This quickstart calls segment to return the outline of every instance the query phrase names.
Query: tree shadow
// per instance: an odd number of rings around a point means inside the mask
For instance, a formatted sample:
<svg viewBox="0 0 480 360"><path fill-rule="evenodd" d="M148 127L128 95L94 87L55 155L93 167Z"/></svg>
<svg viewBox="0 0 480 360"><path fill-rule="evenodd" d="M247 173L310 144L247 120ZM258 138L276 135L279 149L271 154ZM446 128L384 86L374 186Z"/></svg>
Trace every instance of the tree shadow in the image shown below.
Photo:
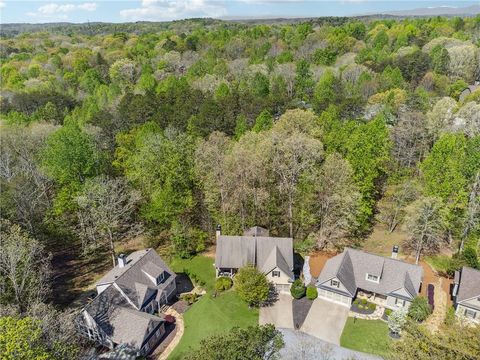
<svg viewBox="0 0 480 360"><path fill-rule="evenodd" d="M262 307L266 307L271 306L278 300L279 296L279 294L273 283L270 283L269 286L269 293L267 299L262 303Z"/></svg>

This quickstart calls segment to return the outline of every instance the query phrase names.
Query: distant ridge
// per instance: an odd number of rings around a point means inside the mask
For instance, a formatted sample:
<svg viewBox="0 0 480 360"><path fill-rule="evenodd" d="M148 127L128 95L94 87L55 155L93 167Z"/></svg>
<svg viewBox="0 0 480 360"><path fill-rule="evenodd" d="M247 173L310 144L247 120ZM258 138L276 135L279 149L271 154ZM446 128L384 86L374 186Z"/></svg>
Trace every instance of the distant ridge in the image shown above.
<svg viewBox="0 0 480 360"><path fill-rule="evenodd" d="M480 14L480 4L466 7L443 6L437 7L418 8L409 10L391 11L381 13L387 15L402 16L471 16L475 15Z"/></svg>

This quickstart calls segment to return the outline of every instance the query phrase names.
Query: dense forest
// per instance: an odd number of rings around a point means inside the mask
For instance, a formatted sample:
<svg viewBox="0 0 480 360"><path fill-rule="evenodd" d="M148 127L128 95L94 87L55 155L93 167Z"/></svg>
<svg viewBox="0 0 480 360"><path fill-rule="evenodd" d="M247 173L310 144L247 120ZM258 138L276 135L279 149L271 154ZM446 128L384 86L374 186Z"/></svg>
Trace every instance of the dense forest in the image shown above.
<svg viewBox="0 0 480 360"><path fill-rule="evenodd" d="M3 248L0 257L0 304L15 304L20 311L32 311L30 303L48 298L48 259L60 246L76 246L84 257L115 256L115 244L142 233L147 247L165 246L169 253L186 258L204 250L214 239L215 226L220 223L225 234L239 234L247 227L257 225L270 229L272 235L293 236L297 251L305 253L315 249L339 249L345 246L360 246L375 224L382 223L392 231L402 228L409 234L404 246L417 256L436 253L445 246L455 253L450 271L466 264L478 268L480 200L480 90L473 87L480 78L480 17L388 20L358 19L266 25L200 20L174 22L160 29L141 24L142 31L117 31L116 26L102 25L99 31L75 27L53 31L3 33L0 43L1 71L1 105L0 204ZM33 256L24 279L30 286L10 281L12 258ZM58 358L71 349L55 349Z"/></svg>

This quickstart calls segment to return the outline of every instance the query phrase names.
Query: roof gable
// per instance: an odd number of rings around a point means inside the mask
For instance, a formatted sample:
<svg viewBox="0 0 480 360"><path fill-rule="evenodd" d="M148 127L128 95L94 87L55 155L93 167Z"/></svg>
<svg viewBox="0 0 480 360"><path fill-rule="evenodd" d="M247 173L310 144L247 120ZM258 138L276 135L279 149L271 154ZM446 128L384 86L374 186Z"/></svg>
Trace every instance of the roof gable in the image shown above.
<svg viewBox="0 0 480 360"><path fill-rule="evenodd" d="M403 288L411 299L418 294L423 275L423 270L420 266L411 264L398 260L371 254L358 250L346 248L342 254L328 260L319 277L319 283L323 283L332 277L337 277L353 296L356 292L358 288L382 294L388 294ZM367 280L367 274L379 276L379 282L375 282Z"/></svg>

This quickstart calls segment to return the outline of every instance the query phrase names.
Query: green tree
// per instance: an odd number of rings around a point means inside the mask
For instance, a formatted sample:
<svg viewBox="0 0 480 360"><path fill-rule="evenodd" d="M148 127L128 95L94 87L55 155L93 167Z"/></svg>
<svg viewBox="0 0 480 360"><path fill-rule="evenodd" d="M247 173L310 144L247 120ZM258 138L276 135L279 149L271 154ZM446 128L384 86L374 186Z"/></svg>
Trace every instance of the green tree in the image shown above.
<svg viewBox="0 0 480 360"><path fill-rule="evenodd" d="M450 57L448 51L444 47L440 45L435 45L430 52L430 56L432 60L432 66L435 72L439 74L442 74L447 75L450 63Z"/></svg>
<svg viewBox="0 0 480 360"><path fill-rule="evenodd" d="M263 326L251 326L245 329L235 328L226 333L212 336L209 338L202 340L198 349L192 350L185 358L189 360L238 360L242 359L257 360L266 360L264 359L274 360L279 359L279 351L284 345L282 334L272 325L268 324Z"/></svg>
<svg viewBox="0 0 480 360"><path fill-rule="evenodd" d="M305 101L309 100L311 96L313 91L314 83L310 69L309 63L305 60L301 59L303 60L298 61L296 65L295 89L296 95L299 99L301 99Z"/></svg>
<svg viewBox="0 0 480 360"><path fill-rule="evenodd" d="M253 76L252 83L252 91L255 96L264 97L268 96L269 92L270 85L269 80L267 76L259 72L258 72Z"/></svg>
<svg viewBox="0 0 480 360"><path fill-rule="evenodd" d="M0 317L0 358L6 360L54 360L55 358L48 351L42 341L42 332L38 321L29 317L21 318L8 316L4 317Z"/></svg>
<svg viewBox="0 0 480 360"><path fill-rule="evenodd" d="M70 121L60 129L50 135L47 140L47 145L41 155L42 161L42 165L48 175L61 185L68 185L74 183L83 183L87 178L100 172L101 156L97 150L94 142L91 136L85 132L74 122Z"/></svg>
<svg viewBox="0 0 480 360"><path fill-rule="evenodd" d="M331 104L335 104L338 98L337 83L335 76L331 70L326 70L322 75L317 84L315 88L314 95L314 102L313 104L316 111L320 112L324 110Z"/></svg>
<svg viewBox="0 0 480 360"><path fill-rule="evenodd" d="M257 133L265 130L269 130L273 125L273 118L269 110L263 110L256 119L253 127L252 130L253 131Z"/></svg>
<svg viewBox="0 0 480 360"><path fill-rule="evenodd" d="M251 306L259 307L259 306L268 299L270 289L269 284L264 274L252 266L247 266L240 269L234 278L234 286L239 296Z"/></svg>

